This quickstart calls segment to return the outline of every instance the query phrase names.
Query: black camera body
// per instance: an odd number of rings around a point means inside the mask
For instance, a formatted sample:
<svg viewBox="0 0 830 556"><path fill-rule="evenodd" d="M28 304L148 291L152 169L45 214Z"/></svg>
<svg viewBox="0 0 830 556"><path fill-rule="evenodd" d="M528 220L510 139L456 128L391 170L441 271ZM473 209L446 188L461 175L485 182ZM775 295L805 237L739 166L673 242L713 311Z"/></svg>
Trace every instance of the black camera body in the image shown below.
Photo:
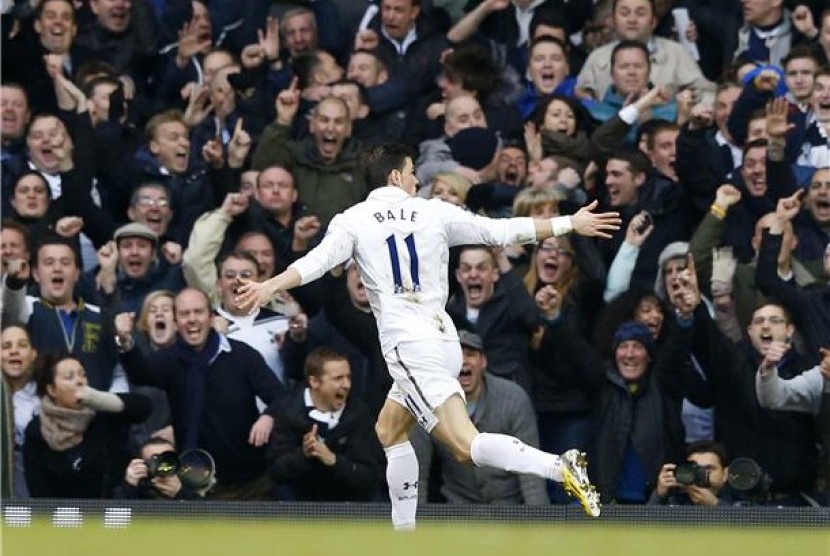
<svg viewBox="0 0 830 556"><path fill-rule="evenodd" d="M178 455L175 451L169 450L158 454L155 454L144 460L146 466L148 471L148 480L157 477L169 477L177 474L181 466L180 460Z"/></svg>
<svg viewBox="0 0 830 556"><path fill-rule="evenodd" d="M709 473L709 469L694 462L684 462L676 464L674 472L675 480L682 485L692 485L705 488L710 486Z"/></svg>

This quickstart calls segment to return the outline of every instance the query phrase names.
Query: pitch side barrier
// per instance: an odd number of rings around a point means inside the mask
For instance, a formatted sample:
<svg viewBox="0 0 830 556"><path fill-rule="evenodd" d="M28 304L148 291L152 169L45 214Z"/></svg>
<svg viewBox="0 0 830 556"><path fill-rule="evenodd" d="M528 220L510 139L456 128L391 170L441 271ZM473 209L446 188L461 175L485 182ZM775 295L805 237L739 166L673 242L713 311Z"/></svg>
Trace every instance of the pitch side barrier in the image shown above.
<svg viewBox="0 0 830 556"><path fill-rule="evenodd" d="M143 518L174 518L182 521L208 519L243 519L293 521L388 521L390 513L390 505L377 503L238 502L203 501L199 502L164 501L112 500L9 499L1 502L3 527L27 527L36 519L49 519L55 527L78 527L92 523L114 528L124 528ZM589 519L580 508L572 506L511 506L426 504L418 507L419 521L482 522L527 524L552 523L586 526L623 525L682 527L711 526L830 528L830 508L753 506L739 507L604 506L601 518Z"/></svg>

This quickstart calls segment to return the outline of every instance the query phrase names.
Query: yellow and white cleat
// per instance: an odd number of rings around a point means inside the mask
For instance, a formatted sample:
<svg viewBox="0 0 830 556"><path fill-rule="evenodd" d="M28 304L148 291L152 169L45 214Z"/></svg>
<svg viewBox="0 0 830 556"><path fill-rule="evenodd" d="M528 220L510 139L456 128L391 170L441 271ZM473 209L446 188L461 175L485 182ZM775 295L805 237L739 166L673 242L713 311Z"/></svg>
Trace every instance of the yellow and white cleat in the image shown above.
<svg viewBox="0 0 830 556"><path fill-rule="evenodd" d="M595 487L591 484L587 474L587 461L586 454L575 449L570 449L561 456L563 463L563 485L566 492L579 500L585 512L592 517L599 517L601 510L600 496Z"/></svg>

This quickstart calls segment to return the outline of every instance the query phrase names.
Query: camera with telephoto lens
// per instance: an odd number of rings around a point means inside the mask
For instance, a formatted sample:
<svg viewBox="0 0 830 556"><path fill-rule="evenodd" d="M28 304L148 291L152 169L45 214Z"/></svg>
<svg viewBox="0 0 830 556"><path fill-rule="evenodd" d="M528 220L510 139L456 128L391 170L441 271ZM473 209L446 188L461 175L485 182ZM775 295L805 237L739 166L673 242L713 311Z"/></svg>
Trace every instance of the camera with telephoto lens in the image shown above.
<svg viewBox="0 0 830 556"><path fill-rule="evenodd" d="M675 480L682 485L692 485L700 487L710 487L709 473L709 469L694 462L683 462L676 464L674 471Z"/></svg>
<svg viewBox="0 0 830 556"><path fill-rule="evenodd" d="M765 503L769 499L771 478L760 466L756 461L750 458L743 457L734 459L729 465L728 470L727 482L733 491L739 505L756 505Z"/></svg>
<svg viewBox="0 0 830 556"><path fill-rule="evenodd" d="M170 450L151 456L144 460L149 475L143 480L148 482L155 477L168 477L177 475L184 486L198 492L205 492L215 484L215 461L207 451L198 449L184 451L180 456L174 450Z"/></svg>

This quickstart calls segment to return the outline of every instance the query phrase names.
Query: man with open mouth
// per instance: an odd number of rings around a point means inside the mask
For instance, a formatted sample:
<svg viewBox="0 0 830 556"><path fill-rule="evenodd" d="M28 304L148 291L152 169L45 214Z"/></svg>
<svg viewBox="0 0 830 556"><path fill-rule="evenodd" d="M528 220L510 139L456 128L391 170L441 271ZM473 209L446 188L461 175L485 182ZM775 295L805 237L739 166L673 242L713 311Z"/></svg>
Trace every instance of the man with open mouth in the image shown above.
<svg viewBox="0 0 830 556"><path fill-rule="evenodd" d="M352 134L352 124L346 102L334 96L326 96L312 109L309 126L310 136L294 141L289 139L291 128L300 105L300 91L295 80L290 87L279 94L277 101L277 120L266 127L253 157L253 169L261 171L274 165L290 168L297 191L310 213L316 215L324 229L335 214L360 201L366 196L367 188L364 173L361 169L361 144Z"/></svg>
<svg viewBox="0 0 830 556"><path fill-rule="evenodd" d="M792 313L780 302L765 298L752 312L748 322L744 322L745 339L737 343L728 338L719 328L701 297L693 257L687 257L686 268L678 275L678 289L669 299L674 307L678 329L692 331L691 355L702 364L695 368L687 367L685 371L686 393L692 402L713 407L715 414L715 439L722 442L734 457L748 457L754 459L771 478L770 496L776 505L808 505L809 497L814 496L815 476L818 459L814 417L794 412L780 413L763 408L756 395L755 375L759 365L776 367L779 375L786 380L799 375L816 360L818 349L809 347L809 327L795 324ZM776 274L777 245L770 241L759 254L759 269L771 263L771 273ZM801 338L807 340L807 351L799 348ZM810 322L799 313L799 322Z"/></svg>
<svg viewBox="0 0 830 556"><path fill-rule="evenodd" d="M170 406L177 449L182 450L198 448L206 450L215 459L217 484L206 496L237 500L265 500L271 495L271 482L265 474L265 450L283 394L283 385L268 368L259 353L244 343L228 338L214 329L210 301L205 293L192 288L186 288L176 295L174 302L174 316L177 335L172 344L146 355L136 348L134 333L136 313L119 313L115 318L115 330L121 363L132 383L160 388L166 392ZM257 407L256 397L269 406L263 413Z"/></svg>
<svg viewBox="0 0 830 556"><path fill-rule="evenodd" d="M533 332L538 325L538 318L533 301L522 284L520 276L509 264L503 267L505 255L496 256L490 249L484 246L462 247L455 276L461 290L448 301L447 311L457 327L473 331L483 340L488 360L488 371L497 376L513 379L521 378L528 367L528 351L527 342L520 340Z"/></svg>
<svg viewBox="0 0 830 556"><path fill-rule="evenodd" d="M830 245L830 166L818 168L814 173L803 199L804 210L793 220L799 241L795 251L796 255L803 260L814 276L827 280L830 275L830 269L827 265L827 245Z"/></svg>
<svg viewBox="0 0 830 556"><path fill-rule="evenodd" d="M75 289L81 275L80 255L71 240L57 236L51 236L44 239L34 255L34 265L31 272L40 289L40 296L27 296L25 284L30 272L27 264L8 272L3 293L3 325L15 323L25 324L30 332L33 346L40 352L69 352L81 362L86 370L89 384L96 389L125 392L129 389L123 374L115 375L116 357L114 344L104 334L109 316L98 307L87 302Z"/></svg>
<svg viewBox="0 0 830 556"><path fill-rule="evenodd" d="M290 492L291 498L300 501L370 501L378 487L377 480L383 456L372 427L372 422L368 409L360 398L349 396L352 386L351 370L347 357L327 347L318 347L309 354L305 363L305 377L306 387L297 389L288 401L276 425L268 454L269 473L278 486L278 490Z"/></svg>
<svg viewBox="0 0 830 556"><path fill-rule="evenodd" d="M133 222L120 227L115 231L113 248L117 251L117 267L113 269L100 266L84 274L79 285L79 290L83 296L104 302L96 293L96 285L110 279L114 280L118 293L119 304L116 310L139 312L145 297L153 291L161 289L177 292L185 286L180 263L170 264L166 259L157 257L158 235L147 226L138 222Z"/></svg>

